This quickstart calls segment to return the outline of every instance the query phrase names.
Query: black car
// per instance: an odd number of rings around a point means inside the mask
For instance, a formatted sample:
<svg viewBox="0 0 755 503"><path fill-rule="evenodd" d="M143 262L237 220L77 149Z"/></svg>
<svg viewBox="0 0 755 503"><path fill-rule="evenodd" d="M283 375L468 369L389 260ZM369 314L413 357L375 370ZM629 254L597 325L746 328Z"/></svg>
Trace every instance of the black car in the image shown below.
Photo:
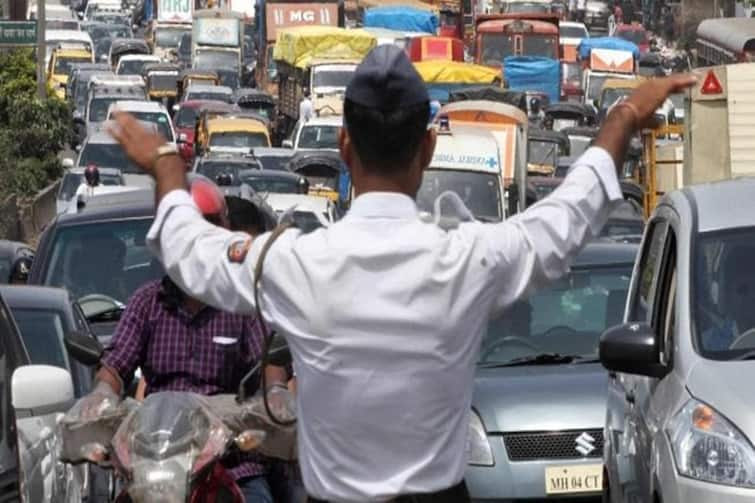
<svg viewBox="0 0 755 503"><path fill-rule="evenodd" d="M151 255L146 246L146 235L154 217L154 194L150 189L90 198L85 206L76 214L61 214L53 220L41 237L29 280L29 284L63 287L68 289L74 299L78 301L94 333L104 342L108 341L129 298L135 290L149 281L164 276L162 265Z"/></svg>
<svg viewBox="0 0 755 503"><path fill-rule="evenodd" d="M30 246L25 243L16 241L0 240L0 284L8 283L15 263L18 259L23 258L33 259L34 255L34 251Z"/></svg>
<svg viewBox="0 0 755 503"><path fill-rule="evenodd" d="M29 357L24 346L20 333L14 322L9 310L0 294L0 461L0 499L4 502L15 502L20 500L18 461L18 443L15 426L15 417L11 401L11 379L14 371L19 367L30 363Z"/></svg>

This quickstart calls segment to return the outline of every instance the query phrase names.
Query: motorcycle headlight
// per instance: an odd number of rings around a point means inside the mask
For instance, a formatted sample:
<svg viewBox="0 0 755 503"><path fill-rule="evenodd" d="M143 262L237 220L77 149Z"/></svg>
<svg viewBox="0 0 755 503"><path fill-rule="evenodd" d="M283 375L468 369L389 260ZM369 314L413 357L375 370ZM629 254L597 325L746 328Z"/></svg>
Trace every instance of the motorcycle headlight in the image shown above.
<svg viewBox="0 0 755 503"><path fill-rule="evenodd" d="M469 431L467 448L468 460L468 464L479 466L494 466L494 460L492 452L482 420L476 412L472 410L470 412Z"/></svg>
<svg viewBox="0 0 755 503"><path fill-rule="evenodd" d="M735 486L755 487L755 451L752 445L738 429L714 409L693 399L688 402L671 420L667 429L678 470L681 475L702 481Z"/></svg>

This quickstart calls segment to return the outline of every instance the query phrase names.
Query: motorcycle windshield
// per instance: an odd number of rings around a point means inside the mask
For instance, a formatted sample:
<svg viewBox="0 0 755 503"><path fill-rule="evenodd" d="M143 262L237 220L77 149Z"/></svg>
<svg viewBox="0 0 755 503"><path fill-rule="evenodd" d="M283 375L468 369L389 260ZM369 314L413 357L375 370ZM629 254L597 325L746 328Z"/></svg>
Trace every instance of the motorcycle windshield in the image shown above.
<svg viewBox="0 0 755 503"><path fill-rule="evenodd" d="M184 502L189 491L191 476L223 453L231 437L231 432L209 408L201 395L182 392L162 392L149 395L124 421L113 439L115 451L119 462L133 476L129 492L133 500L165 503Z"/></svg>

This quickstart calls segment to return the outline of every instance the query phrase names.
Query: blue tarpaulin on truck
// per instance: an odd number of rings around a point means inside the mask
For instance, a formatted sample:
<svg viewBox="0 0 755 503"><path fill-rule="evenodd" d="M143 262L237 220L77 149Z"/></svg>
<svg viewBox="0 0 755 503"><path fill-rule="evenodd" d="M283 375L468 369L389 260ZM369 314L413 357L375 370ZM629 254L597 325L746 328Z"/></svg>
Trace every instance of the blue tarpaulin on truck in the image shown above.
<svg viewBox="0 0 755 503"><path fill-rule="evenodd" d="M432 34L436 34L439 26L439 19L436 13L405 6L386 6L371 8L365 11L363 23L365 27L382 28L401 31L422 32Z"/></svg>
<svg viewBox="0 0 755 503"><path fill-rule="evenodd" d="M504 68L503 73L508 89L519 91L540 91L547 94L551 103L559 102L560 98L560 64L558 60L543 57L525 56L512 56L504 58Z"/></svg>
<svg viewBox="0 0 755 503"><path fill-rule="evenodd" d="M640 56L640 51L637 45L629 41L616 37L599 37L597 38L587 38L582 40L578 47L579 58L583 60L589 59L592 49L607 49L632 52L635 60L638 60Z"/></svg>

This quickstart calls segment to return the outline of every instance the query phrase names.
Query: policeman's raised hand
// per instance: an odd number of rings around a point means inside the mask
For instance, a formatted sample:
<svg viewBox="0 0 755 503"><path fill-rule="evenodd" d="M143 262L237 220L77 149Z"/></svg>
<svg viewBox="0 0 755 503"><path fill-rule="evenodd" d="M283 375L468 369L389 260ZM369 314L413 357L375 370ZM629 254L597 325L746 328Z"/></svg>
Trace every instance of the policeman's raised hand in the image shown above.
<svg viewBox="0 0 755 503"><path fill-rule="evenodd" d="M626 108L633 112L635 124L635 129L639 129L654 126L655 113L657 109L661 107L667 98L671 95L681 92L695 84L696 80L695 76L688 74L680 74L667 77L651 79L637 87L631 94L622 104Z"/></svg>
<svg viewBox="0 0 755 503"><path fill-rule="evenodd" d="M158 149L158 148L166 143L165 139L158 133L146 129L137 121L133 115L125 112L116 112L114 115L114 125L109 128L108 131L114 139L120 143L129 158L141 168L150 174L154 174L153 171Z"/></svg>

